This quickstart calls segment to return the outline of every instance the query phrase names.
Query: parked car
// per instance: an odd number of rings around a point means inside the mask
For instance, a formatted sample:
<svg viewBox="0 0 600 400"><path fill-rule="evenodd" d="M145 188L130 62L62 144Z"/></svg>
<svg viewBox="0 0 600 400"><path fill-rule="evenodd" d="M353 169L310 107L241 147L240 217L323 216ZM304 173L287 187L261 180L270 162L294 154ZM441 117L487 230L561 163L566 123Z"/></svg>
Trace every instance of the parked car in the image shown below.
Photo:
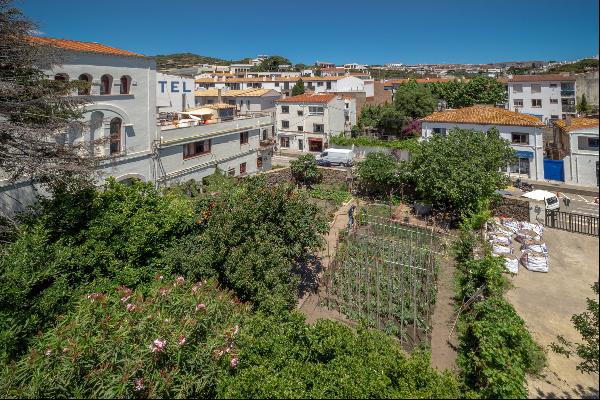
<svg viewBox="0 0 600 400"><path fill-rule="evenodd" d="M335 165L352 166L353 164L354 154L353 150L347 149L329 149L316 157L317 164L321 166L328 166Z"/></svg>

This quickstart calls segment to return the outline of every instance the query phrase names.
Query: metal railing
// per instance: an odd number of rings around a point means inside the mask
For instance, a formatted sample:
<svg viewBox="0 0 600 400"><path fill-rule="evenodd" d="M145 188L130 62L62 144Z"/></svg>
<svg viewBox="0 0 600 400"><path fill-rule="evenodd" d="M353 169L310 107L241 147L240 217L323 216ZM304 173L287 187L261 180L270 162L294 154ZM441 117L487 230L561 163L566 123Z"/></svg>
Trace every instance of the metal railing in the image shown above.
<svg viewBox="0 0 600 400"><path fill-rule="evenodd" d="M566 97L570 97L575 95L575 90L573 89L561 89L561 96Z"/></svg>
<svg viewBox="0 0 600 400"><path fill-rule="evenodd" d="M545 225L548 227L578 233L595 236L599 236L599 217L590 215L570 213L553 210L546 210L545 215Z"/></svg>

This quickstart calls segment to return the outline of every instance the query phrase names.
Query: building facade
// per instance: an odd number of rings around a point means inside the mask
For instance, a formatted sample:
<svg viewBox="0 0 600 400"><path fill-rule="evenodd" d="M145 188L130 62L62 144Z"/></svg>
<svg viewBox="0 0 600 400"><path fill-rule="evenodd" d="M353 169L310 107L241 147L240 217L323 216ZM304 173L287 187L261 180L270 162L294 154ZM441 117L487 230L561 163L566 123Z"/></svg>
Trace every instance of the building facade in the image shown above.
<svg viewBox="0 0 600 400"><path fill-rule="evenodd" d="M243 114L255 112L275 111L275 101L281 97L281 93L271 89L256 89L234 90L212 89L210 90L199 90L195 92L196 100L196 106L200 106L208 104L220 103L224 103L236 106L237 114Z"/></svg>
<svg viewBox="0 0 600 400"><path fill-rule="evenodd" d="M576 101L577 95L575 82L576 78L572 76L556 74L550 74L546 75L510 75L499 80L507 85L508 101L507 108L512 111L528 114L536 117L546 124L550 124L552 120L565 119L568 115L575 116L576 110Z"/></svg>
<svg viewBox="0 0 600 400"><path fill-rule="evenodd" d="M356 122L356 100L352 98L346 98L333 94L304 94L302 95L283 98L277 101L276 120L278 148L282 150L290 150L300 152L321 152L328 147L330 137L348 131Z"/></svg>
<svg viewBox="0 0 600 400"><path fill-rule="evenodd" d="M544 156L543 133L544 124L538 119L532 116L518 113L499 108L484 106L473 106L460 109L453 109L434 113L422 119L422 140L427 140L435 135L446 136L453 128L468 129L486 132L492 128L498 129L501 137L508 141L517 154L517 159L515 163L506 167L505 172L512 176L518 176L538 180L544 180Z"/></svg>
<svg viewBox="0 0 600 400"><path fill-rule="evenodd" d="M575 184L594 186L599 186L600 177L599 170L599 120L592 118L567 118L567 119L554 122L554 143L558 145L560 152L560 157L557 159L563 159L565 182Z"/></svg>

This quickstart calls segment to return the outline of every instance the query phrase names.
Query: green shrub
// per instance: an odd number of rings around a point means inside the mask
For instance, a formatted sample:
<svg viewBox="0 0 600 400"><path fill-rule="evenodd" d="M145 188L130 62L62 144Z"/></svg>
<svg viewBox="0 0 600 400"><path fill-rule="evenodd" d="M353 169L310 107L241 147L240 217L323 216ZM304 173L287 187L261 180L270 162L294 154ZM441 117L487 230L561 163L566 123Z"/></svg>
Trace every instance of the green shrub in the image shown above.
<svg viewBox="0 0 600 400"><path fill-rule="evenodd" d="M389 141L363 136L352 138L348 138L342 135L334 136L330 139L330 143L341 146L349 146L380 147L384 147L399 150L405 150L409 151L413 150L418 146L418 142L416 138L413 138L401 140L393 140Z"/></svg>
<svg viewBox="0 0 600 400"><path fill-rule="evenodd" d="M308 192L310 197L314 198L328 201L333 203L338 206L340 206L351 199L351 195L348 191L347 185L343 184L336 188L334 187L323 185L319 185L313 188Z"/></svg>
<svg viewBox="0 0 600 400"><path fill-rule="evenodd" d="M489 255L481 259L469 259L461 263L457 267L457 274L459 282L459 298L465 300L473 296L478 288L485 286L481 294L485 297L494 296L501 296L509 286L509 282L504 271L505 270L503 258Z"/></svg>
<svg viewBox="0 0 600 400"><path fill-rule="evenodd" d="M0 384L0 392L9 397L30 398L129 398L148 397L157 398L214 397L219 375L233 366L238 361L238 352L235 340L242 323L246 307L241 305L229 294L218 289L216 281L192 284L181 277L175 279L157 277L147 290L147 294L121 286L104 293L90 293L79 300L74 310L60 319L56 326L35 340L28 354L19 361L5 367Z"/></svg>
<svg viewBox="0 0 600 400"><path fill-rule="evenodd" d="M315 156L311 154L305 154L290 162L290 168L294 179L296 183L311 186L321 181L322 177L322 174L317 165Z"/></svg>
<svg viewBox="0 0 600 400"><path fill-rule="evenodd" d="M516 312L513 306L500 297L493 297L474 304L472 312L468 314L463 322L464 330L461 336L461 341L457 361L470 392L478 397L489 398L527 398L527 391L525 380L525 373L539 373L545 364L545 355L542 349L535 342L528 331L523 320Z"/></svg>
<svg viewBox="0 0 600 400"><path fill-rule="evenodd" d="M241 331L239 339L236 343L239 349L240 363L237 369L219 383L219 397L230 398L453 398L459 395L457 382L450 373L439 373L430 367L428 356L420 353L408 357L398 343L381 332L362 330L356 333L344 325L331 321L321 320L311 326L305 324L304 317L297 313L293 312L277 316L266 317L260 314L251 318Z"/></svg>
<svg viewBox="0 0 600 400"><path fill-rule="evenodd" d="M358 178L358 182L362 190L371 195L384 195L388 194L393 190L399 187L400 183L400 174L398 164L393 156L380 152L368 153L365 159L357 165L356 173Z"/></svg>

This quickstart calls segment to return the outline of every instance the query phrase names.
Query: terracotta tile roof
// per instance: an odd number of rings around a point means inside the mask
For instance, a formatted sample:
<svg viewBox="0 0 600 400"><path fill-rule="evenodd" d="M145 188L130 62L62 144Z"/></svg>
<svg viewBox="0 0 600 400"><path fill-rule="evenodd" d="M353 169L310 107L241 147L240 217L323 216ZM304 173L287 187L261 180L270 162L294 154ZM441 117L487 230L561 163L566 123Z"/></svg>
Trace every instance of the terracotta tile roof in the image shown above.
<svg viewBox="0 0 600 400"><path fill-rule="evenodd" d="M534 82L557 81L575 81L577 77L568 75L558 74L547 74L543 75L514 75L511 77L507 76L498 78L499 81L503 83L514 82Z"/></svg>
<svg viewBox="0 0 600 400"><path fill-rule="evenodd" d="M454 77L450 77L448 78L422 78L416 79L417 84L418 83L432 83L447 82L456 80L458 79ZM390 79L392 80L387 80L383 83L386 84L400 84L405 83L409 81L409 79Z"/></svg>
<svg viewBox="0 0 600 400"><path fill-rule="evenodd" d="M128 56L145 57L145 55L128 51L93 42L85 42L43 37L31 36L27 39L32 43L45 46L51 46L72 51L87 52Z"/></svg>
<svg viewBox="0 0 600 400"><path fill-rule="evenodd" d="M587 118L581 117L579 118L572 118L569 126L566 125L566 120L559 120L553 121L553 124L563 131L566 132L571 132L577 130L588 128L599 127L599 120L594 118Z"/></svg>
<svg viewBox="0 0 600 400"><path fill-rule="evenodd" d="M337 96L334 94L300 94L302 95L292 96L277 100L277 102L290 103L328 103Z"/></svg>
<svg viewBox="0 0 600 400"><path fill-rule="evenodd" d="M205 83L222 82L237 83L250 82L254 83L267 82L289 82L294 83L301 79L305 82L328 81L336 81L344 78L347 76L337 76L315 77L299 77L273 77L231 78L226 79L208 78L200 78L196 79L196 83Z"/></svg>
<svg viewBox="0 0 600 400"><path fill-rule="evenodd" d="M453 109L440 112L436 112L422 119L422 121L429 122L460 123L487 125L501 125L541 127L546 126L537 118L530 115L518 113L504 109L488 106L477 105L458 109Z"/></svg>
<svg viewBox="0 0 600 400"><path fill-rule="evenodd" d="M270 89L263 89L253 88L255 89L235 90L221 90L221 97L259 97L271 92L275 95L279 96L280 95L277 91ZM210 89L208 90L201 90L195 91L195 96L200 97L218 97L218 89Z"/></svg>

